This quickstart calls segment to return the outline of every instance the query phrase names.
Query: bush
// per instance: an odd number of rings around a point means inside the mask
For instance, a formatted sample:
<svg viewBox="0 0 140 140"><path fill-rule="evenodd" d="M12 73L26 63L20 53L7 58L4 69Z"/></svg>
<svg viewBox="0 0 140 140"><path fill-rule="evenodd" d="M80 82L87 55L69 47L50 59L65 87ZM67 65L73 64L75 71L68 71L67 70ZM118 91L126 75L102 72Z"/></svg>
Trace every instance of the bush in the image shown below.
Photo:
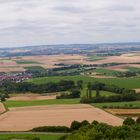
<svg viewBox="0 0 140 140"><path fill-rule="evenodd" d="M62 139L60 140L140 140L140 126L139 124L135 124L131 126L126 125L122 126L111 126L103 123L99 123L95 125L90 124L92 125L85 126L80 128L80 129L69 135L68 135Z"/></svg>
<svg viewBox="0 0 140 140"><path fill-rule="evenodd" d="M81 122L81 126L85 126L91 124L86 120L85 120Z"/></svg>
<svg viewBox="0 0 140 140"><path fill-rule="evenodd" d="M139 116L136 120L136 123L139 124L140 124L140 118Z"/></svg>
<svg viewBox="0 0 140 140"><path fill-rule="evenodd" d="M100 124L99 123L99 122L95 120L91 123L94 125Z"/></svg>
<svg viewBox="0 0 140 140"><path fill-rule="evenodd" d="M75 89L76 90L72 90L71 92L71 96L74 98L80 98L81 91L80 93L80 91Z"/></svg>
<svg viewBox="0 0 140 140"><path fill-rule="evenodd" d="M123 121L124 126L125 125L134 125L135 123L135 122L131 117L129 117L127 118Z"/></svg>
<svg viewBox="0 0 140 140"><path fill-rule="evenodd" d="M71 129L65 126L44 126L42 127L33 128L32 131L35 132L61 132L59 133L63 132L61 133L71 132Z"/></svg>
<svg viewBox="0 0 140 140"><path fill-rule="evenodd" d="M40 138L36 138L38 137L31 139L33 140L40 140Z"/></svg>
<svg viewBox="0 0 140 140"><path fill-rule="evenodd" d="M77 130L81 127L81 123L77 121L73 121L71 124L71 130Z"/></svg>

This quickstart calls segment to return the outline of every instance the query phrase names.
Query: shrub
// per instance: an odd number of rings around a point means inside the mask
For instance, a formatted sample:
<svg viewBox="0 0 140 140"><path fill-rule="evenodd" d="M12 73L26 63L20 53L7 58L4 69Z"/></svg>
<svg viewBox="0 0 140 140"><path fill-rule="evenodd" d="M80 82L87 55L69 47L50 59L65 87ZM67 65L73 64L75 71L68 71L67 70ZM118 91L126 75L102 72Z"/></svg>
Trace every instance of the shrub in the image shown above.
<svg viewBox="0 0 140 140"><path fill-rule="evenodd" d="M127 118L123 121L124 126L125 125L134 125L135 123L135 122L131 117L129 117Z"/></svg>
<svg viewBox="0 0 140 140"><path fill-rule="evenodd" d="M41 127L33 128L32 131L37 132L70 132L71 130L71 129L65 126L45 126Z"/></svg>
<svg viewBox="0 0 140 140"><path fill-rule="evenodd" d="M85 126L91 124L86 120L85 120L81 122L81 126Z"/></svg>
<svg viewBox="0 0 140 140"><path fill-rule="evenodd" d="M81 123L77 121L73 121L71 124L71 130L77 130L81 127Z"/></svg>
<svg viewBox="0 0 140 140"><path fill-rule="evenodd" d="M31 139L33 140L40 140L40 138L36 138L38 137Z"/></svg>
<svg viewBox="0 0 140 140"><path fill-rule="evenodd" d="M140 124L140 118L139 116L136 120L136 123L139 124Z"/></svg>
<svg viewBox="0 0 140 140"><path fill-rule="evenodd" d="M100 124L99 123L99 122L95 120L91 123L94 125Z"/></svg>

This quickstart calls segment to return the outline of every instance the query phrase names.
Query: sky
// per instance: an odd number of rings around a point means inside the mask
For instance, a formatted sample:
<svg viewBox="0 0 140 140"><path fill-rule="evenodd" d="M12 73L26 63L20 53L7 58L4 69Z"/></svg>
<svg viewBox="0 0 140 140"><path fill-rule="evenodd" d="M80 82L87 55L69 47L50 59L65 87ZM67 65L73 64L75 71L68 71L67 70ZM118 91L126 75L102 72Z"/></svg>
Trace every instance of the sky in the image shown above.
<svg viewBox="0 0 140 140"><path fill-rule="evenodd" d="M136 42L140 41L140 0L0 0L0 47L11 47L32 45L55 44L62 44L85 43L122 42Z"/></svg>

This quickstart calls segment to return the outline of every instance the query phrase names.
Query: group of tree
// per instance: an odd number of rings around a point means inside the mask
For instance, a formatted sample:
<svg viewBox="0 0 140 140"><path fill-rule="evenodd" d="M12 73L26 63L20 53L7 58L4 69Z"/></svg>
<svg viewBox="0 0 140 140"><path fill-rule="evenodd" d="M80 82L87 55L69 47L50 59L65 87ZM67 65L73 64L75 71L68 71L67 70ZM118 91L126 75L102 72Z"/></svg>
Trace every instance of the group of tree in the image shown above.
<svg viewBox="0 0 140 140"><path fill-rule="evenodd" d="M136 94L135 90L131 90L123 88L118 87L114 85L108 85L103 83L97 82L93 82L95 83L88 83L87 87L86 96L82 97L80 102L83 103L90 103L107 102L112 102L129 101L133 101L140 100L140 95ZM101 96L100 92L101 90L111 92L116 93L116 95L108 96ZM92 92L93 90L96 91L96 96L92 97Z"/></svg>
<svg viewBox="0 0 140 140"><path fill-rule="evenodd" d="M117 95L107 96L101 96L88 98L84 97L81 98L80 102L83 103L95 103L110 102L118 102L129 101L133 101L140 100L140 95L136 94L126 93L124 94Z"/></svg>
<svg viewBox="0 0 140 140"><path fill-rule="evenodd" d="M113 126L103 123L99 123L99 122L94 120L92 123L90 123L86 120L82 121L83 122L75 121L72 122L70 127L62 126L48 126L38 127L31 130L31 131L36 132L53 132L66 133L70 133L72 134L68 134L61 137L60 140L139 140L140 138L140 117L136 119L136 121L129 117L125 119L122 126Z"/></svg>
<svg viewBox="0 0 140 140"><path fill-rule="evenodd" d="M1 101L5 101L6 98L8 98L8 94L13 93L26 93L30 92L35 93L50 93L55 92L68 91L64 93L66 94L61 94L61 95L57 97L57 99L68 98L80 98L81 91L80 93L80 91L83 87L83 82L84 81L80 80L76 82L69 80L61 80L58 82L51 82L44 84L36 84L27 82L17 83L13 83L8 81L3 83L0 88L0 97Z"/></svg>
<svg viewBox="0 0 140 140"><path fill-rule="evenodd" d="M123 88L113 85L111 85L99 82L95 82L91 83L89 82L87 86L88 88L88 90L100 90L107 91L119 94L130 93L136 93L135 90L131 90L129 89Z"/></svg>
<svg viewBox="0 0 140 140"><path fill-rule="evenodd" d="M136 122L130 118L127 118L124 122L122 126L111 126L104 123L100 123L96 121L94 121L90 124L91 123L85 123L85 125L82 125L78 122L73 122L73 128L75 128L76 132L75 130L72 134L68 135L62 137L61 140L139 140L140 138L140 118L138 118Z"/></svg>
<svg viewBox="0 0 140 140"><path fill-rule="evenodd" d="M124 120L123 124L126 125L130 125L139 124L140 126L140 118L139 116L136 120L132 119L134 118L128 117Z"/></svg>
<svg viewBox="0 0 140 140"><path fill-rule="evenodd" d="M0 92L0 101L5 101L7 97L8 99L9 97L9 96L5 91L1 89Z"/></svg>
<svg viewBox="0 0 140 140"><path fill-rule="evenodd" d="M4 85L1 86L6 93L24 93L28 92L37 93L48 93L62 91L66 91L68 90L77 88L76 83L75 85L74 81L66 80L62 80L56 83L54 82L51 82L43 84L36 84L27 82L19 83L6 82L2 84Z"/></svg>

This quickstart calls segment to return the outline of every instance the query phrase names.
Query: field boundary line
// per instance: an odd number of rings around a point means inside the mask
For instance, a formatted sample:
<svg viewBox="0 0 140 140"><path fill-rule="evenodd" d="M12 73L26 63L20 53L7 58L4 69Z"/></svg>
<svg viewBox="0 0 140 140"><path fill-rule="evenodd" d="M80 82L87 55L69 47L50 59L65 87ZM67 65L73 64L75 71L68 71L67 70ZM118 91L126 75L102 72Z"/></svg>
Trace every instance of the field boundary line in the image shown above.
<svg viewBox="0 0 140 140"><path fill-rule="evenodd" d="M2 115L7 112L9 111L8 107L6 106L4 102L0 102L4 109L5 110L1 113L0 114L1 115Z"/></svg>
<svg viewBox="0 0 140 140"><path fill-rule="evenodd" d="M97 107L92 104L90 105L96 108L98 108L106 112L107 113L108 113L119 118L124 120L124 117L122 117L116 114L114 114L100 107Z"/></svg>

